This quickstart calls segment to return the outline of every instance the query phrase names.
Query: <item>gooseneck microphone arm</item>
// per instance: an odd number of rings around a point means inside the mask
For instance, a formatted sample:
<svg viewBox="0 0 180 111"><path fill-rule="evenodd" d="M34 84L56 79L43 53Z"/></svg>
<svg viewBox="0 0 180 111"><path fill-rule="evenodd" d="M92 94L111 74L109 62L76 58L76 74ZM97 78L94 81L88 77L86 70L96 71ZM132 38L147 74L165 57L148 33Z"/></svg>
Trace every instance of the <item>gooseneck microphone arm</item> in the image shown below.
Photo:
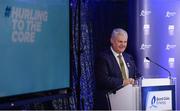
<svg viewBox="0 0 180 111"><path fill-rule="evenodd" d="M169 73L169 77L171 80L172 76L172 75L170 71L159 64L153 61L148 57L146 57L147 60L154 64L163 69Z"/></svg>

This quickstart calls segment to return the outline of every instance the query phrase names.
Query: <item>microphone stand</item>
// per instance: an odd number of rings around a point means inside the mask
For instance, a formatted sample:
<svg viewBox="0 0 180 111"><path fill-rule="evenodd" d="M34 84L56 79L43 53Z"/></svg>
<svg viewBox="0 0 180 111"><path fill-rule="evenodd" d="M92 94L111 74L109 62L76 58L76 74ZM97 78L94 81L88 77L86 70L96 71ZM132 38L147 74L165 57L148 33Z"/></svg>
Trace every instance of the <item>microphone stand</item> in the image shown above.
<svg viewBox="0 0 180 111"><path fill-rule="evenodd" d="M172 85L173 81L172 83L173 80L172 79L172 75L170 71L157 63L153 61L148 57L146 57L147 60L161 68L168 72L169 74L168 78L169 78Z"/></svg>

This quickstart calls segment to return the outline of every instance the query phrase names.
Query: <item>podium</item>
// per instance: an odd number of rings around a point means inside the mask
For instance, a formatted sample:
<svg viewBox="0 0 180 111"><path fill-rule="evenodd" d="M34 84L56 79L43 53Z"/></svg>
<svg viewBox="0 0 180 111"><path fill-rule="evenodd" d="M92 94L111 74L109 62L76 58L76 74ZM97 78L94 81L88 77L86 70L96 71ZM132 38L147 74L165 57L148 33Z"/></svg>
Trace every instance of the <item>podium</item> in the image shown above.
<svg viewBox="0 0 180 111"><path fill-rule="evenodd" d="M128 85L123 88L117 91L116 92L115 94L111 93L112 94L109 94L110 105L112 110L136 110L136 109L138 110L140 106L139 102L140 100L139 101L140 96L139 98L140 95L139 93L140 88L135 86L129 85Z"/></svg>
<svg viewBox="0 0 180 111"><path fill-rule="evenodd" d="M163 78L144 78L140 80L139 79L139 84L134 86L132 85L128 85L113 93L108 94L109 98L110 106L111 106L111 110L175 110L176 108L175 89L175 79Z"/></svg>

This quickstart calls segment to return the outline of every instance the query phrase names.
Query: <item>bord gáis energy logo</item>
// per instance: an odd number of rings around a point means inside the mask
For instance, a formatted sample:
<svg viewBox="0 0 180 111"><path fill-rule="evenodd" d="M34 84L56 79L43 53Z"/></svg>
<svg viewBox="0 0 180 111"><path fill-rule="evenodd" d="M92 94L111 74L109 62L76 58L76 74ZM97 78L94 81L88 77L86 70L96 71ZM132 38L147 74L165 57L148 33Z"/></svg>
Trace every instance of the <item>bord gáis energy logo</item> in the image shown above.
<svg viewBox="0 0 180 111"><path fill-rule="evenodd" d="M153 108L157 108L157 104L156 103L157 101L156 96L153 96L151 100L151 104L150 109Z"/></svg>

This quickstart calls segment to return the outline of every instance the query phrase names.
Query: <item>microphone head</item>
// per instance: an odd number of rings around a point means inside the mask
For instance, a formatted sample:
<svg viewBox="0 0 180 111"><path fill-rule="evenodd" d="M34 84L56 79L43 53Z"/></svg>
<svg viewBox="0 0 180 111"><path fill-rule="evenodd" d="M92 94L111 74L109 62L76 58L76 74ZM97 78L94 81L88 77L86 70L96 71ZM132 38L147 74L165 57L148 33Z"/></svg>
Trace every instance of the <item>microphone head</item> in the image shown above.
<svg viewBox="0 0 180 111"><path fill-rule="evenodd" d="M146 57L146 59L150 61L149 57Z"/></svg>

